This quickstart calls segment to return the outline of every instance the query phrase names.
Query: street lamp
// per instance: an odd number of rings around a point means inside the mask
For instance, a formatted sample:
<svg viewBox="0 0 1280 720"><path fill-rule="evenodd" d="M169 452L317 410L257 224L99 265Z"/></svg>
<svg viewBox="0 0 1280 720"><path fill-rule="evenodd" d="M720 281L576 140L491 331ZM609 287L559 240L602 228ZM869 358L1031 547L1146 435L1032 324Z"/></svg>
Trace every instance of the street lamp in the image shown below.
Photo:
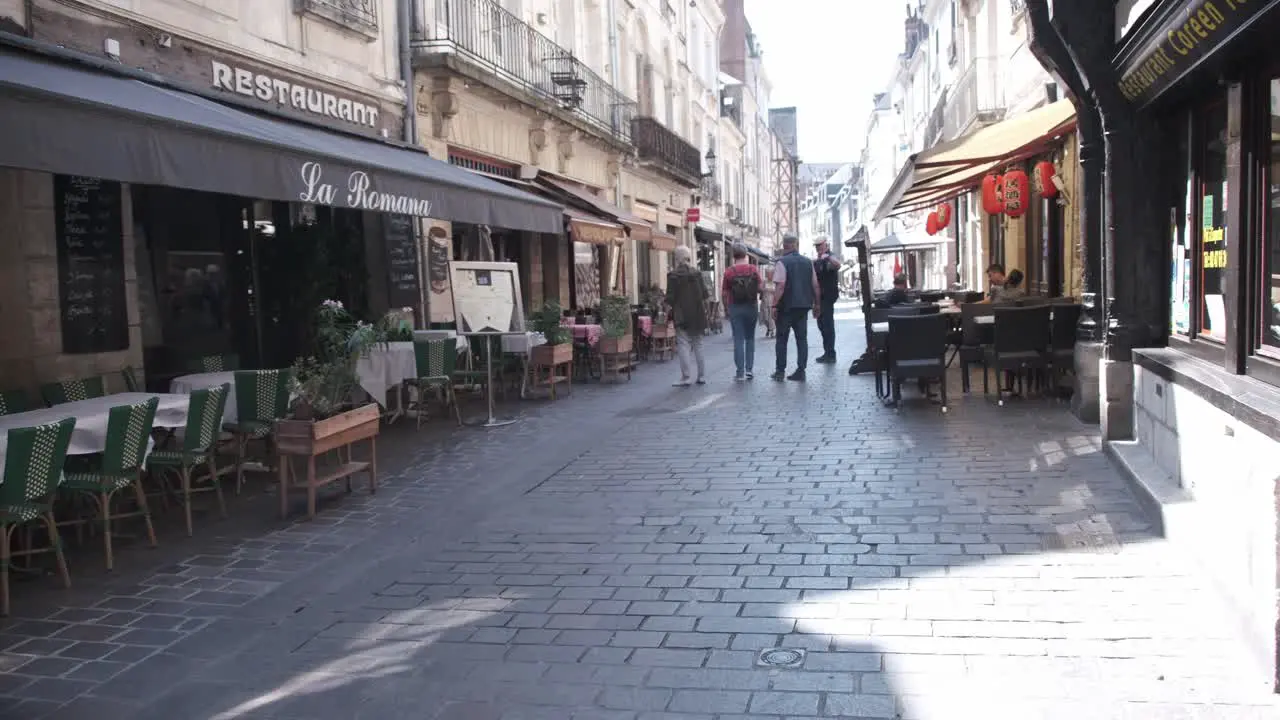
<svg viewBox="0 0 1280 720"><path fill-rule="evenodd" d="M707 178L714 175L715 166L715 162L717 158L714 148L710 148L705 155L705 159L709 170L701 175L702 178Z"/></svg>

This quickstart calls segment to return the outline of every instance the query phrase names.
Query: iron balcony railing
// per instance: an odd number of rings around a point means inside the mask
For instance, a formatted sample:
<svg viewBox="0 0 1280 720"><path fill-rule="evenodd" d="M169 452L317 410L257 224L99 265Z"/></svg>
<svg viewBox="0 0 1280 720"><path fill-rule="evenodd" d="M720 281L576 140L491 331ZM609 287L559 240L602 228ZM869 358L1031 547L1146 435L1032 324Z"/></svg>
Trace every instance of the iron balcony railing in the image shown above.
<svg viewBox="0 0 1280 720"><path fill-rule="evenodd" d="M484 76L521 89L547 101L617 140L629 143L635 104L564 48L530 26L492 0L412 0L414 13L410 43L418 56L451 56L475 66Z"/></svg>
<svg viewBox="0 0 1280 720"><path fill-rule="evenodd" d="M975 127L987 125L1003 119L1006 108L998 58L975 58L952 88L947 106L944 139L952 139L966 133Z"/></svg>
<svg viewBox="0 0 1280 720"><path fill-rule="evenodd" d="M651 117L637 117L632 122L632 138L637 150L638 157L641 161L652 163L672 177L684 182L691 188L699 187L702 180L702 159L698 148L689 143Z"/></svg>
<svg viewBox="0 0 1280 720"><path fill-rule="evenodd" d="M324 18L332 22L366 32L376 33L378 29L378 21L375 0L297 0L298 11L310 13Z"/></svg>

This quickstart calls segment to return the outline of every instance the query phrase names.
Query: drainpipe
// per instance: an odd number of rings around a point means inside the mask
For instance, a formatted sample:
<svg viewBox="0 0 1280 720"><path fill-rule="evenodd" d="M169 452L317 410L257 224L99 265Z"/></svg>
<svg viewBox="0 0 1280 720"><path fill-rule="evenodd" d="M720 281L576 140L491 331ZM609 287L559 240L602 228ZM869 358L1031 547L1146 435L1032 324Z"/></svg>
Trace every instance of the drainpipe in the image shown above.
<svg viewBox="0 0 1280 720"><path fill-rule="evenodd" d="M404 135L403 140L411 144L417 144L416 127L416 96L414 70L412 65L411 42L411 29L412 13L410 5L413 0L397 0L400 65L401 80L405 94L405 104L403 128Z"/></svg>
<svg viewBox="0 0 1280 720"><path fill-rule="evenodd" d="M1082 247L1082 312L1077 331L1075 386L1072 397L1072 411L1079 419L1092 423L1100 422L1099 365L1104 348L1107 307L1105 302L1108 274L1104 270L1104 230L1110 210L1104 202L1106 144L1097 100L1073 53L1053 23L1045 0L1027 0L1026 10L1030 32L1029 46L1036 58L1062 82L1077 107L1078 154L1082 178L1082 190L1078 210Z"/></svg>
<svg viewBox="0 0 1280 720"><path fill-rule="evenodd" d="M397 0L399 54L401 82L405 95L402 128L404 141L411 145L418 145L416 128L416 85L412 63L411 34L412 0ZM429 327L429 316L430 301L426 283L421 280L427 276L427 269L423 249L423 240L425 236L422 219L415 219L413 223L419 283L419 321L422 328Z"/></svg>

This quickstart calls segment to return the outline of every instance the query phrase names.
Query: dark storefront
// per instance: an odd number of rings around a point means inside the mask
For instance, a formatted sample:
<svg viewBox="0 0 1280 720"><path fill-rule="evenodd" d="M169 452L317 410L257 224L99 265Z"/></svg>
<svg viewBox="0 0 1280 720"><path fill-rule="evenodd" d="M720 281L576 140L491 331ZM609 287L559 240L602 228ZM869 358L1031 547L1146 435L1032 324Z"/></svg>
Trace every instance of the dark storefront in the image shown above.
<svg viewBox="0 0 1280 720"><path fill-rule="evenodd" d="M1138 111L1137 131L1157 139L1153 174L1136 178L1135 207L1150 204L1161 226L1113 240L1124 252L1140 251L1142 263L1162 263L1166 302L1132 304L1137 316L1124 320L1155 329L1158 348L1133 350L1133 441L1111 443L1110 450L1135 480L1139 495L1162 508L1163 531L1173 540L1180 539L1214 571L1260 657L1275 673L1277 653L1277 571L1280 567L1276 523L1280 500L1280 51L1273 40L1280 29L1280 2L1180 0L1155 4L1122 38L1113 65L1121 93ZM1115 292L1132 296L1118 270ZM1182 508L1176 515L1166 512L1173 497ZM1142 243L1126 251L1122 243Z"/></svg>
<svg viewBox="0 0 1280 720"><path fill-rule="evenodd" d="M245 367L285 366L307 346L312 313L324 299L340 300L361 318L373 318L392 308L421 308L419 226L427 217L537 232L562 232L563 207L431 158L421 151L371 138L368 123L391 115L311 86L337 114L327 129L232 94L141 73L82 54L0 34L0 171L30 187L31 202L9 197L0 212L26 242L45 242L45 223L54 224L48 243L56 252L58 322L31 349L11 348L9 354L34 368L10 379L20 385L60 379L60 373L104 374L129 364L144 371L149 385L163 388L168 377L188 371L192 359L212 355L237 354ZM209 64L243 78L248 72L229 59ZM44 194L53 198L53 212L43 209ZM362 120L364 132L342 128Z"/></svg>

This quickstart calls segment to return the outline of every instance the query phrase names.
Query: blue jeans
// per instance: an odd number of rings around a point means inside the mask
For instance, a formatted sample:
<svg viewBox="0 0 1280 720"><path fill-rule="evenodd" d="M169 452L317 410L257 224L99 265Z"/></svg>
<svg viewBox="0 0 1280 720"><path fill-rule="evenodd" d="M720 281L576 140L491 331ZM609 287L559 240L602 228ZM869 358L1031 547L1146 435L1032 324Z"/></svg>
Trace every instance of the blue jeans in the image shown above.
<svg viewBox="0 0 1280 720"><path fill-rule="evenodd" d="M755 349L755 336L759 313L758 308L754 303L745 303L729 305L729 316L733 338L735 367L737 376L741 377L748 372L753 372L753 368Z"/></svg>

